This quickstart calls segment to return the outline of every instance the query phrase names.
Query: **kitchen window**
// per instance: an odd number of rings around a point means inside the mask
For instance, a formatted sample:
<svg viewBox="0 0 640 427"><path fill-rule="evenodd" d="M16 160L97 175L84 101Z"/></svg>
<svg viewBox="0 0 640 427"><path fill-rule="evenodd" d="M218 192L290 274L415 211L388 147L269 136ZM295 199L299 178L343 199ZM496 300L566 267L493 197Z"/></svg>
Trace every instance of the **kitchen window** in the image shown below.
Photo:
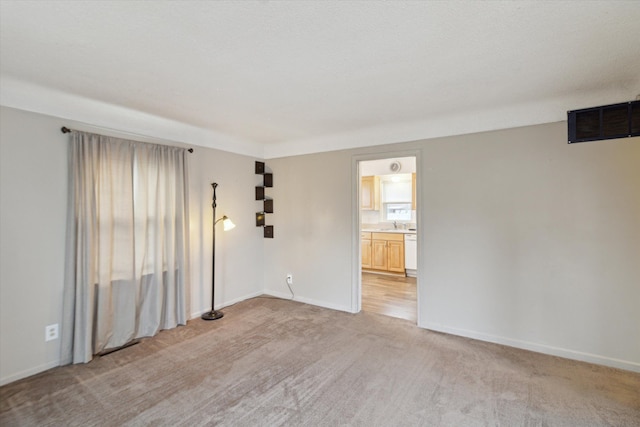
<svg viewBox="0 0 640 427"><path fill-rule="evenodd" d="M381 181L382 205L382 221L411 221L412 217L412 191L411 174L399 174L384 176Z"/></svg>
<svg viewBox="0 0 640 427"><path fill-rule="evenodd" d="M384 221L411 221L411 215L412 213L411 208L412 206L410 202L408 203L384 203L383 216Z"/></svg>

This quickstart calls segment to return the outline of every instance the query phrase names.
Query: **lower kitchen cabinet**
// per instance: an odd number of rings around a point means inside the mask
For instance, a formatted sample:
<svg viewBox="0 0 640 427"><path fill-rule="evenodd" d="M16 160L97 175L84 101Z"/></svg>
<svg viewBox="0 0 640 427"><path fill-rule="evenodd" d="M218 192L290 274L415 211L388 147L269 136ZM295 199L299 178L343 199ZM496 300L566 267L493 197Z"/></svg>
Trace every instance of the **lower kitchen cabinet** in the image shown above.
<svg viewBox="0 0 640 427"><path fill-rule="evenodd" d="M404 258L404 240L400 241L387 241L388 262L387 269L391 272L405 273Z"/></svg>
<svg viewBox="0 0 640 427"><path fill-rule="evenodd" d="M382 240L376 239L371 242L372 261L371 268L378 270L387 270L388 266L388 261L387 240Z"/></svg>
<svg viewBox="0 0 640 427"><path fill-rule="evenodd" d="M374 271L402 274L404 275L405 271L404 264L404 235L401 233L381 233L373 232L369 233L363 232L361 236L362 248L362 268Z"/></svg>
<svg viewBox="0 0 640 427"><path fill-rule="evenodd" d="M372 267L372 259L371 236L371 232L361 232L361 249L362 259L361 264L362 268L367 268L367 269Z"/></svg>

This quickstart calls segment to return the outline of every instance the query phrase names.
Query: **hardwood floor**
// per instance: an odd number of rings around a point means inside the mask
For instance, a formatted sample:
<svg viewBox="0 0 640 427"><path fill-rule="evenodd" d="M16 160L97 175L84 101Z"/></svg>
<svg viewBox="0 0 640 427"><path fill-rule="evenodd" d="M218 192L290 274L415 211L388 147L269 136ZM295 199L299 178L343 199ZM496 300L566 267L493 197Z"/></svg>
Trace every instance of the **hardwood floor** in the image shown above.
<svg viewBox="0 0 640 427"><path fill-rule="evenodd" d="M366 311L409 320L413 322L417 322L417 301L416 278L391 276L362 272L362 310Z"/></svg>

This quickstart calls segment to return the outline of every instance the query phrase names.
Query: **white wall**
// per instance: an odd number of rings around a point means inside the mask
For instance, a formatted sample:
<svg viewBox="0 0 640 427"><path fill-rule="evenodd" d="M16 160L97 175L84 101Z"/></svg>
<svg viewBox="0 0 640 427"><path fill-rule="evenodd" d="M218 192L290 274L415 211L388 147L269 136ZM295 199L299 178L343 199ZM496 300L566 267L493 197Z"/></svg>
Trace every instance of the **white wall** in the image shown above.
<svg viewBox="0 0 640 427"><path fill-rule="evenodd" d="M64 259L67 192L67 148L62 140L58 124L50 118L39 118L0 106L0 380L2 384L57 365L59 358L59 340L45 343L44 327L49 324L61 323L62 305L62 284L64 276Z"/></svg>
<svg viewBox="0 0 640 427"><path fill-rule="evenodd" d="M0 111L0 375L0 385L58 365L60 340L44 342L45 325L62 322L62 291L64 275L65 230L67 194L67 149L69 136L59 132L62 126L95 131L86 125L63 119L2 107ZM190 158L190 215L191 263L190 312L196 316L210 308L211 268L211 181L219 182L217 214L228 214L238 226L225 234L218 228L216 258L216 307L263 293L263 251L261 229L255 228L254 173L254 158L196 146Z"/></svg>
<svg viewBox="0 0 640 427"><path fill-rule="evenodd" d="M420 297L419 318L423 327L597 363L640 371L640 190L640 143L639 138L567 145L566 122L330 153L267 160L274 172L276 237L265 252L265 285L267 292L286 296L285 273L294 272L294 290L298 299L349 311L355 262L352 247L357 244L357 230L352 229L352 180L357 179L350 166L353 157L416 149L420 151L419 178Z"/></svg>
<svg viewBox="0 0 640 427"><path fill-rule="evenodd" d="M425 327L573 358L640 371L640 197L640 138L567 145L566 122L438 140L424 144L422 183L424 249L422 263L424 303L419 307Z"/></svg>
<svg viewBox="0 0 640 427"><path fill-rule="evenodd" d="M237 226L233 229L224 233L221 223L216 226L216 309L263 293L263 244L262 229L255 226L255 214L256 210L254 165L255 159L222 151L194 146L195 152L191 155L190 172L191 269L192 279L191 312L194 317L210 309L211 292L212 202L212 182L218 182L216 215L219 218L227 214Z"/></svg>
<svg viewBox="0 0 640 427"><path fill-rule="evenodd" d="M351 157L345 152L328 152L314 155L266 160L266 164L273 172L273 188L268 191L274 197L274 213L267 216L267 222L274 225L274 239L265 239L265 287L268 293L284 297L291 297L285 281L287 272L293 274L293 287L298 300L326 307L349 311L352 305L350 279L353 262L350 251L352 243L351 204L351 170Z"/></svg>

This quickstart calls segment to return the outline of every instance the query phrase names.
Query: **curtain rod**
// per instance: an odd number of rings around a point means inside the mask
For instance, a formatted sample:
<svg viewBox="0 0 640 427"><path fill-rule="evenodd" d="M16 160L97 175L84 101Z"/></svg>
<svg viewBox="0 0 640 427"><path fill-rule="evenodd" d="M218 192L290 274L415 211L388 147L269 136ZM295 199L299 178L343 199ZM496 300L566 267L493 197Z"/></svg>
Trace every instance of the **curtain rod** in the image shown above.
<svg viewBox="0 0 640 427"><path fill-rule="evenodd" d="M72 132L73 130L64 126L61 128L61 132L65 134L68 133ZM194 149L193 148L189 148L186 150L190 153L193 153L194 151Z"/></svg>

